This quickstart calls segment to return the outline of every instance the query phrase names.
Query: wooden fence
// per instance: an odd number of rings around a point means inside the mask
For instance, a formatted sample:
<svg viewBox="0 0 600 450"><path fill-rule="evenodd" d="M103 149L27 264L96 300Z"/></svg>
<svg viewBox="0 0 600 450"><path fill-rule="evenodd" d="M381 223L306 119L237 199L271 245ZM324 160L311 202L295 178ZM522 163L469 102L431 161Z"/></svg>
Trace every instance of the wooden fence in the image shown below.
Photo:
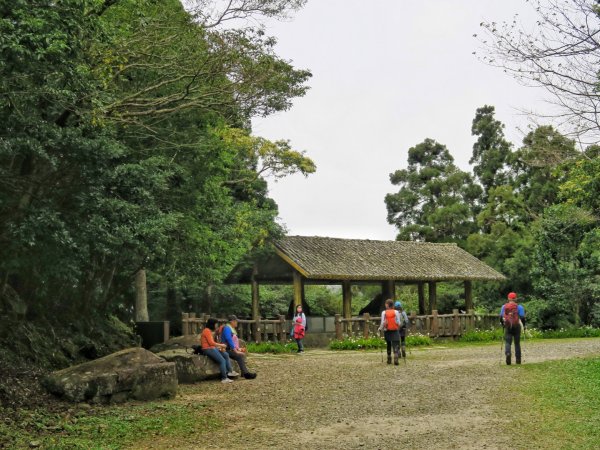
<svg viewBox="0 0 600 450"><path fill-rule="evenodd" d="M476 314L472 310L465 314L455 309L452 314L439 314L435 309L432 315L417 315L413 312L409 316L410 323L409 334L420 334L432 337L460 337L464 332L477 329L489 329L499 325L498 316L494 314ZM286 321L285 316L281 315L274 319L265 319L261 318L257 320L239 319L237 330L239 338L249 342L275 341L286 342L291 325L291 321ZM378 334L378 329L381 320L380 316L373 317L368 314L346 319L338 314L334 318L336 339L342 339L346 337L368 337ZM211 316L203 314L197 317L195 313L182 313L182 330L184 336L200 334L206 321ZM228 321L224 318L215 318L220 325Z"/></svg>
<svg viewBox="0 0 600 450"><path fill-rule="evenodd" d="M238 325L236 330L239 338L248 341L258 342L267 341L276 341L285 342L287 339L287 334L289 330L285 316L281 315L274 319L261 319L256 320L238 319ZM184 336L200 334L206 322L212 316L203 314L197 317L195 313L182 313L182 332ZM219 325L226 323L228 319L222 318L215 318Z"/></svg>
<svg viewBox="0 0 600 450"><path fill-rule="evenodd" d="M408 334L420 334L432 337L450 337L454 338L460 336L467 331L478 329L489 329L499 325L498 315L492 314L477 314L472 310L465 314L455 309L452 314L439 314L435 309L432 315L417 315L413 311L409 316L410 325ZM381 317L371 317L368 313L362 316L346 319L337 314L335 318L336 339L342 339L346 337L363 337L367 338L371 335L377 335Z"/></svg>

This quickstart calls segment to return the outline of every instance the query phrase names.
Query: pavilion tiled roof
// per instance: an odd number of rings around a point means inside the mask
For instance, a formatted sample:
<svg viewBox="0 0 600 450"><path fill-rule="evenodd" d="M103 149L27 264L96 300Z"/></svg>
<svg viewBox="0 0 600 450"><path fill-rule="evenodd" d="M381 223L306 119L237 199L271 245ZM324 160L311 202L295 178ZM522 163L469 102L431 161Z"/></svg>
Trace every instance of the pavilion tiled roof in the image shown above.
<svg viewBox="0 0 600 450"><path fill-rule="evenodd" d="M430 281L475 280L499 281L506 279L503 275L455 244L445 243L433 243L402 241L388 241L330 238L325 237L287 236L274 243L280 255L308 279L331 280L383 280Z"/></svg>

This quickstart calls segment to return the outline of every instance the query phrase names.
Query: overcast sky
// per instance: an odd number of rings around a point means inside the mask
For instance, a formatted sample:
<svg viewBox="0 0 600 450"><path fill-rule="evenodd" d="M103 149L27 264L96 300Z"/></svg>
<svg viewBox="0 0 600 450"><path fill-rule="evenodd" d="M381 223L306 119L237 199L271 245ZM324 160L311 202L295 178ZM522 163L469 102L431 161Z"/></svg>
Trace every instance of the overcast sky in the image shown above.
<svg viewBox="0 0 600 450"><path fill-rule="evenodd" d="M385 194L396 190L389 181L389 173L406 166L408 149L430 137L447 146L459 167L467 171L474 141L470 130L476 108L488 104L496 106L496 117L506 125L505 133L512 142L519 145L529 123L520 109L543 110L543 92L522 86L500 70L484 65L472 54L480 45L473 35L481 33L480 22L508 20L517 12L524 22L530 21L532 14L524 0L419 0L309 0L307 5L288 22L268 22L267 33L278 38L277 53L298 67L309 69L313 75L309 83L311 90L302 98L296 99L291 110L252 122L254 134L273 139L289 139L296 150L305 150L317 165L317 172L306 178L298 174L269 184L271 197L278 203L281 221L288 229L289 234L372 239L395 239L396 231L386 220Z"/></svg>

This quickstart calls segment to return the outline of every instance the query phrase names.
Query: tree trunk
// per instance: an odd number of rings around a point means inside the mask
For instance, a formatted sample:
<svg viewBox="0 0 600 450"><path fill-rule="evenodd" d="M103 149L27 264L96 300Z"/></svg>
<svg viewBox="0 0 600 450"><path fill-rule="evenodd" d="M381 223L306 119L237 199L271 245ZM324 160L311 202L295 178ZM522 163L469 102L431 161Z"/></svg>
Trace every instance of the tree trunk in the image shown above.
<svg viewBox="0 0 600 450"><path fill-rule="evenodd" d="M141 269L136 273L135 282L136 293L135 314L135 322L148 322L149 320L147 295L146 276L145 269Z"/></svg>

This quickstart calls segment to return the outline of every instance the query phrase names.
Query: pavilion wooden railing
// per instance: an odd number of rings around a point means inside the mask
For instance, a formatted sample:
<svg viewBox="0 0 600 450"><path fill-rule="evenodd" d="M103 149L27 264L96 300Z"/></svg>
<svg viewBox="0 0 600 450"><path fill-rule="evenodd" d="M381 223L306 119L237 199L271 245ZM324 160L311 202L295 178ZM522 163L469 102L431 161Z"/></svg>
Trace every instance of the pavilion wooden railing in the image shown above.
<svg viewBox="0 0 600 450"><path fill-rule="evenodd" d="M266 319L260 318L256 320L242 319L238 319L237 333L239 338L248 342L276 341L283 342L287 341L287 334L289 330L288 323L282 314L275 319ZM182 332L184 336L200 334L204 326L210 315L202 314L197 317L195 313L182 313ZM219 325L227 322L226 318L215 318Z"/></svg>
<svg viewBox="0 0 600 450"><path fill-rule="evenodd" d="M417 315L413 311L409 316L410 323L409 334L414 334L418 333L432 337L457 337L468 331L478 329L488 329L499 325L498 315L492 314L477 314L472 310L465 314L455 309L452 314L439 314L435 309L432 315ZM378 335L378 328L381 321L380 317L371 317L368 313L359 317L345 318L338 314L335 318L336 339L342 339L350 336L367 338L371 335Z"/></svg>

